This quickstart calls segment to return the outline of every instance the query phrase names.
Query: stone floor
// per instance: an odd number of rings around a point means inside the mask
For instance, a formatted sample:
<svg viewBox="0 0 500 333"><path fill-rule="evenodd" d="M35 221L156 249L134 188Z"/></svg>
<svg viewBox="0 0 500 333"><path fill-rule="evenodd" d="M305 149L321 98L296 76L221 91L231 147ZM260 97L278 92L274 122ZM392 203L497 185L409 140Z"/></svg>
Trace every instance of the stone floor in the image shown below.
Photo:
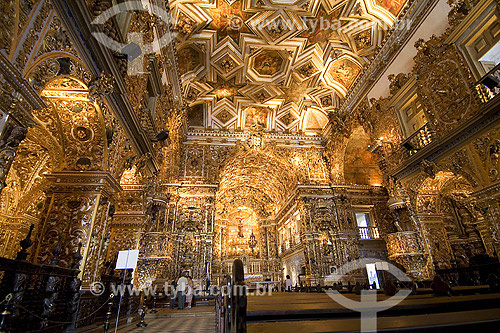
<svg viewBox="0 0 500 333"><path fill-rule="evenodd" d="M144 328L140 328L136 327L136 323L123 327L117 332L124 333L132 332L185 333L215 333L215 323L214 304L209 304L207 305L199 306L189 309L182 310L163 308L154 314L148 313L145 320L148 326Z"/></svg>

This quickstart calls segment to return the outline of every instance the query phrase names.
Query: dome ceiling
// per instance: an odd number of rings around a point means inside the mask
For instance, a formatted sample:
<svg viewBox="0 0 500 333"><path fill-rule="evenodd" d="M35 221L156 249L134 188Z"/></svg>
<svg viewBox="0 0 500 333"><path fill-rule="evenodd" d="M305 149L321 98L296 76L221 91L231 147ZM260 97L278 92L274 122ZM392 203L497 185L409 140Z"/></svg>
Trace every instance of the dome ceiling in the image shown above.
<svg viewBox="0 0 500 333"><path fill-rule="evenodd" d="M177 32L179 64L185 97L191 107L189 123L190 127L202 129L244 129L255 124L255 114L257 109L259 125L265 129L287 132L312 131L318 132L318 124L323 126L327 113L334 110L351 87L364 66L383 40L386 30L391 26L407 0L214 0L200 1L172 1L170 5Z"/></svg>
<svg viewBox="0 0 500 333"><path fill-rule="evenodd" d="M226 163L221 173L221 177L217 196L218 202L218 210L224 214L230 213L238 207L245 206L258 214L265 215L274 211L284 202L298 180L296 176L297 172L292 165L270 151L259 149L243 148Z"/></svg>

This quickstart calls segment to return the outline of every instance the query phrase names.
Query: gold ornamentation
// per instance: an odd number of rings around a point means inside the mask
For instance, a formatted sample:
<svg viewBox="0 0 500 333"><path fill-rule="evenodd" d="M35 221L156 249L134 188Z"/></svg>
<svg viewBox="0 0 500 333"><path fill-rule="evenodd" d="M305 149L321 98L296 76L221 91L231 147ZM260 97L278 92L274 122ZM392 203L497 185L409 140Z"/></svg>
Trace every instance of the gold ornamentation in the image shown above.
<svg viewBox="0 0 500 333"><path fill-rule="evenodd" d="M423 251L422 245L417 233L412 231L407 231L403 232L399 232L387 235L387 246L389 255L389 259L394 260L406 268L407 272L416 279L426 278L426 276L422 276L422 272L426 264L426 257Z"/></svg>
<svg viewBox="0 0 500 333"><path fill-rule="evenodd" d="M92 102L96 100L112 93L114 89L114 78L109 74L101 72L98 77L90 81L88 85L89 94L89 98Z"/></svg>
<svg viewBox="0 0 500 333"><path fill-rule="evenodd" d="M422 172L423 172L431 178L433 179L436 177L437 169L437 165L433 161L429 161L425 159L421 161L421 168Z"/></svg>
<svg viewBox="0 0 500 333"><path fill-rule="evenodd" d="M15 1L11 0L6 0L8 1L3 1L0 5L0 49L5 49L10 52L10 45L12 42L12 30L8 29L8 27L14 27L15 17L14 13L15 7Z"/></svg>
<svg viewBox="0 0 500 333"><path fill-rule="evenodd" d="M5 186L5 181L9 170L16 154L16 150L20 143L25 138L27 133L27 129L23 127L16 125L10 121L6 126L2 139L0 141L0 192Z"/></svg>
<svg viewBox="0 0 500 333"><path fill-rule="evenodd" d="M444 37L439 38L434 36L426 42L422 40L418 40L415 45L418 51L415 60L416 64L413 71L417 78L417 83L419 92L426 109L429 113L430 121L436 126L436 130L439 135L444 135L457 126L459 122L469 119L479 108L480 103L478 94L469 88L474 83L471 75L462 57L452 45L444 45L443 40Z"/></svg>
<svg viewBox="0 0 500 333"><path fill-rule="evenodd" d="M358 51L363 50L371 46L372 42L371 37L372 32L370 28L353 35L353 38L356 48Z"/></svg>

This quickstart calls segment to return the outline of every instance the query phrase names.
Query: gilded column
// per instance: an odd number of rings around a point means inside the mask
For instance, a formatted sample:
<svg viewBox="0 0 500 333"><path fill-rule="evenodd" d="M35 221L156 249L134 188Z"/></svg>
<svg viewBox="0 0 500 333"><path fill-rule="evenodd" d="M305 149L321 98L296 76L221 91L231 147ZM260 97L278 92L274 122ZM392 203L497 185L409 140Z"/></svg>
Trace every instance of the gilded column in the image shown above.
<svg viewBox="0 0 500 333"><path fill-rule="evenodd" d="M50 262L52 255L52 250L60 239L62 252L59 258L59 265L63 267L70 267L73 254L81 242L83 258L80 268L82 281L82 285L89 285L94 279L95 263L98 256L98 249L105 240L106 218L113 195L121 189L119 185L109 173L96 171L79 172L71 171L60 171L46 175L48 186L46 190L46 202L42 213L41 224L36 239L36 250L34 254L35 262L44 264Z"/></svg>
<svg viewBox="0 0 500 333"><path fill-rule="evenodd" d="M500 258L500 208L499 201L500 185L497 184L472 194L477 200L476 205L478 210L475 214L477 219L477 227L479 231L485 248L488 255Z"/></svg>
<svg viewBox="0 0 500 333"><path fill-rule="evenodd" d="M160 279L162 269L165 267L168 261L167 252L167 239L168 235L165 229L165 222L166 210L169 198L158 191L158 187L155 183L153 186L147 185L146 212L146 218L144 227L139 246L139 259L137 269L137 280L140 288L149 287L152 282Z"/></svg>
<svg viewBox="0 0 500 333"><path fill-rule="evenodd" d="M319 277L320 272L319 271L317 251L317 243L319 238L319 234L315 230L314 224L315 216L315 205L314 201L310 198L302 198L302 203L301 207L304 212L305 221L304 226L304 232L302 236L302 241L305 245L306 278L309 284L316 284Z"/></svg>

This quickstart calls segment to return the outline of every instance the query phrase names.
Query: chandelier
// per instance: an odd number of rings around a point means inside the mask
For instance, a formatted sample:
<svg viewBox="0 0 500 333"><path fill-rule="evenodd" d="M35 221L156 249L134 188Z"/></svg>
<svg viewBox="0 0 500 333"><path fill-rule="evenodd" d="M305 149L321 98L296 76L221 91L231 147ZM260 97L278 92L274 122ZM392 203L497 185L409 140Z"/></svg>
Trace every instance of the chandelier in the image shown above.
<svg viewBox="0 0 500 333"><path fill-rule="evenodd" d="M253 230L251 234L252 235L250 235L248 244L251 249L252 253L254 253L254 248L256 247L257 243L256 237L255 236L253 232Z"/></svg>

